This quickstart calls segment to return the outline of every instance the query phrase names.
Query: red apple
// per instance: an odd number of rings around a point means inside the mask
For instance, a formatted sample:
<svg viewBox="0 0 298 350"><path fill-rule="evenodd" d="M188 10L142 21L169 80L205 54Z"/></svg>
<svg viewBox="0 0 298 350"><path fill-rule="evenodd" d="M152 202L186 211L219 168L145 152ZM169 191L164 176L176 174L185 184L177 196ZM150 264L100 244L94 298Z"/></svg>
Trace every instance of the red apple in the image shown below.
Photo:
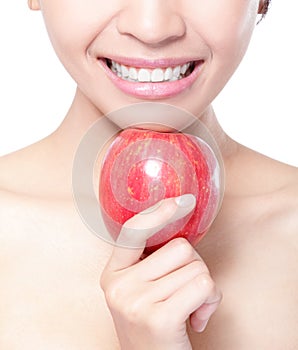
<svg viewBox="0 0 298 350"><path fill-rule="evenodd" d="M150 207L164 198L174 197L189 193L193 194L196 198L196 206L192 213L159 231L148 240L144 253L148 255L172 239L178 237L185 237L194 247L207 231L217 212L220 200L219 179L219 168L217 160L209 146L199 138L192 135L180 133L165 133L141 129L126 129L119 134L108 149L102 164L99 187L99 197L103 220L112 237L116 240L123 224L134 215Z"/></svg>

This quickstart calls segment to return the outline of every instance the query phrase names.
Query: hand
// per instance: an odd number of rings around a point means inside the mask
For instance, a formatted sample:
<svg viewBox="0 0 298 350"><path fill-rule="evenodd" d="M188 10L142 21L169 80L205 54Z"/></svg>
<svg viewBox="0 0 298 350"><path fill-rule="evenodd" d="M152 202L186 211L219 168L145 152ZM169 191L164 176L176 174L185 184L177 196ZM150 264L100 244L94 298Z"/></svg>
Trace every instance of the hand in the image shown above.
<svg viewBox="0 0 298 350"><path fill-rule="evenodd" d="M221 295L210 275L207 267L199 255L185 239L181 238L174 239L145 259L141 260L142 253L147 239L166 225L188 214L195 207L195 198L191 195L186 195L181 197L180 203L172 198L163 200L155 210L148 210L137 215L126 222L122 229L118 239L118 243L138 246L138 248L123 248L116 245L101 277L101 286L104 291L107 303L112 315L122 350L183 350L188 350L192 348L186 330L186 321L190 318L190 325L197 332L203 331L211 315L217 308L221 299Z"/></svg>

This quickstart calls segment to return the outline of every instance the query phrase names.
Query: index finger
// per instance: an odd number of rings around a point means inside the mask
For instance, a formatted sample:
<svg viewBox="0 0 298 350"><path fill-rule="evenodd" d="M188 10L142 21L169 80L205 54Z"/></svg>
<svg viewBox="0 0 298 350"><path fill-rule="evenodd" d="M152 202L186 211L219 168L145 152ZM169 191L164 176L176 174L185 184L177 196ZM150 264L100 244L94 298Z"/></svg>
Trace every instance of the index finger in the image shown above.
<svg viewBox="0 0 298 350"><path fill-rule="evenodd" d="M167 225L189 214L195 208L196 200L192 194L186 194L179 197L173 198L168 198L161 201L152 207L134 216L124 224L117 240L109 261L109 266L113 271L124 269L138 262L144 250L148 239Z"/></svg>

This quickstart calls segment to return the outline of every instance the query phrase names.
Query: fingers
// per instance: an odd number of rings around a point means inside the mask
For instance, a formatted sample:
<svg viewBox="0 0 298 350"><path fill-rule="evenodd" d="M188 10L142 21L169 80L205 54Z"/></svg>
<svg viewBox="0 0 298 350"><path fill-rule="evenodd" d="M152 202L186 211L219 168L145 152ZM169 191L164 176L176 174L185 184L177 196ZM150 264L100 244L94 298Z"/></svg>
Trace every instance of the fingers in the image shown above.
<svg viewBox="0 0 298 350"><path fill-rule="evenodd" d="M164 199L156 205L134 216L124 224L112 253L109 263L109 268L115 271L118 270L124 269L138 262L148 239L167 225L189 214L195 208L195 197L189 193L180 197Z"/></svg>
<svg viewBox="0 0 298 350"><path fill-rule="evenodd" d="M134 340L138 337L143 340L149 335L148 341L156 340L159 345L161 339L171 345L166 348L173 348L173 344L177 344L177 336L183 338L183 342L187 341L186 322L190 318L190 324L195 331L203 331L211 315L217 308L221 300L221 294L216 287L214 282L210 276L207 266L188 241L184 239L178 238L168 243L144 260L139 261L143 248L139 247L132 249L115 247L110 261L102 274L101 285L106 297L107 304L111 311L118 334L122 334L126 342L129 333L133 335L129 338ZM187 214L193 205L180 209L173 199L167 199L157 206L138 215L128 222L125 228L129 230L142 224L148 230L157 225L159 230L160 225ZM144 235L141 240L135 239L144 246L148 236ZM141 216L146 216L145 222L139 221ZM155 228L150 233L155 233Z"/></svg>
<svg viewBox="0 0 298 350"><path fill-rule="evenodd" d="M169 311L171 310L175 310L177 316L182 320L186 321L191 314L191 325L195 331L202 331L205 327L211 315L218 307L222 298L222 294L221 293L208 273L201 273L180 289L168 299L164 303ZM184 305L182 307L177 308L177 305Z"/></svg>
<svg viewBox="0 0 298 350"><path fill-rule="evenodd" d="M176 238L168 243L152 254L135 266L136 269L140 269L142 272L143 279L149 281L153 281L158 279L169 274L190 263L196 261L200 261L201 264L204 265L204 271L207 270L208 271L207 267L200 256L187 240L183 238Z"/></svg>
<svg viewBox="0 0 298 350"><path fill-rule="evenodd" d="M190 316L190 323L192 328L197 332L203 332L205 329L211 316L217 309L221 301L222 297L221 293L218 293L218 298L217 298L212 302L205 303Z"/></svg>
<svg viewBox="0 0 298 350"><path fill-rule="evenodd" d="M201 274L207 272L207 267L202 261L196 260L167 275L155 281L151 282L150 286L152 290L152 294L154 295L154 299L157 303L157 301L163 301L168 299L172 297L178 290L182 288L196 278Z"/></svg>

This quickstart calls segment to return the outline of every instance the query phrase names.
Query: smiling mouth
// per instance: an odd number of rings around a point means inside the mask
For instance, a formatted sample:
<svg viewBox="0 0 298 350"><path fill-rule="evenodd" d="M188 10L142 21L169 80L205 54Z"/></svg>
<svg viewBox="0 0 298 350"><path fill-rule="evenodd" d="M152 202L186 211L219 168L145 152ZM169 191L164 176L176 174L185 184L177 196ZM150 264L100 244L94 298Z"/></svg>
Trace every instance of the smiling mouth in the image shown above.
<svg viewBox="0 0 298 350"><path fill-rule="evenodd" d="M197 64L201 63L201 61L193 61L187 62L183 65L171 66L163 68L156 68L152 69L148 68L135 67L127 66L110 59L106 58L105 60L108 68L117 76L122 79L129 82L142 83L146 83L150 82L155 83L170 82L180 80L185 78L189 76L194 70Z"/></svg>

